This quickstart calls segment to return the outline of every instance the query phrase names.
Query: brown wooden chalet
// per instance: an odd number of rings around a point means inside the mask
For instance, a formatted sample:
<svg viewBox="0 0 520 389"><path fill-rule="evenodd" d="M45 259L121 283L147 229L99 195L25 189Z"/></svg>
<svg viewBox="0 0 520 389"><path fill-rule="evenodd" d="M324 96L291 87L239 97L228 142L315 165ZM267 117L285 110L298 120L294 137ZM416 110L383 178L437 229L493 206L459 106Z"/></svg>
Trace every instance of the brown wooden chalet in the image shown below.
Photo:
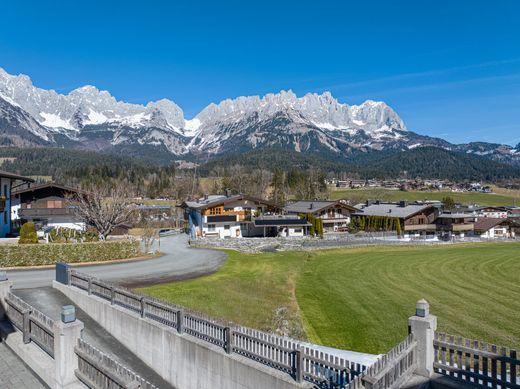
<svg viewBox="0 0 520 389"><path fill-rule="evenodd" d="M13 224L16 220L17 227L28 221L32 221L39 227L48 226L80 229L84 229L84 223L76 216L73 207L67 202L67 196L85 192L76 188L55 183L31 184L16 189L12 194L13 218Z"/></svg>

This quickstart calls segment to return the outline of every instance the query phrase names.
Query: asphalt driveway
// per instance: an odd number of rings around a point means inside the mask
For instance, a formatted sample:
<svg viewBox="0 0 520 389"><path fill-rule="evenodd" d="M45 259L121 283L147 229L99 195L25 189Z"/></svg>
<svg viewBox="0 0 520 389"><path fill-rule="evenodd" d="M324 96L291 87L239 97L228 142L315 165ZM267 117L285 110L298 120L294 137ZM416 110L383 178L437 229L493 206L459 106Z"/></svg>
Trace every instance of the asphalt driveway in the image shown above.
<svg viewBox="0 0 520 389"><path fill-rule="evenodd" d="M191 278L215 272L222 266L226 259L226 254L219 251L191 248L188 244L188 238L185 233L161 238L161 251L165 255L152 259L132 262L83 266L79 267L80 271L93 275L104 280L116 282L124 286L133 287L138 287L178 280ZM50 286L55 276L55 269L38 269L36 270L20 270L8 271L8 278L14 282L13 288L17 289L36 288Z"/></svg>

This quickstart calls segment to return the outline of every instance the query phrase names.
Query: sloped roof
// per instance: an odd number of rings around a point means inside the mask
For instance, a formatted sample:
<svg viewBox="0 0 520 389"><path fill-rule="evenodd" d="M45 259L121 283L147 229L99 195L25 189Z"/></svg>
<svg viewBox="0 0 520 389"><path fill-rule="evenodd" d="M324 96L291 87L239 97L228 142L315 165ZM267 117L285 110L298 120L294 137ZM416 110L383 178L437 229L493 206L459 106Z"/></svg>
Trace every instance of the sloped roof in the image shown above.
<svg viewBox="0 0 520 389"><path fill-rule="evenodd" d="M406 219L426 210L433 208L432 204L413 204L404 206L400 206L400 204L394 203L381 203L379 204L372 204L361 208L361 212L360 212L355 215L366 216L384 216L395 217L403 219Z"/></svg>
<svg viewBox="0 0 520 389"><path fill-rule="evenodd" d="M30 182L34 182L34 179L16 174L0 170L0 177L9 178L23 181Z"/></svg>
<svg viewBox="0 0 520 389"><path fill-rule="evenodd" d="M200 210L204 210L210 208L220 205L225 205L233 202L242 200L246 200L267 205L278 208L277 205L269 201L254 197L246 195L236 195L227 197L223 195L217 195L213 196L208 196L208 199L202 199L198 201L186 201L181 204L181 208L191 208Z"/></svg>
<svg viewBox="0 0 520 389"><path fill-rule="evenodd" d="M305 214L310 213L314 213L333 206L340 206L352 212L358 212L359 209L343 203L339 201L324 201L320 200L314 201L303 200L301 201L297 201L284 207L284 210L289 213L300 213Z"/></svg>
<svg viewBox="0 0 520 389"><path fill-rule="evenodd" d="M12 192L13 195L30 192L36 191L41 189L50 188L55 188L63 190L69 192L80 193L84 193L84 191L77 188L67 186L55 183L43 183L45 184L30 185L32 186L17 189Z"/></svg>
<svg viewBox="0 0 520 389"><path fill-rule="evenodd" d="M508 221L504 219L500 218L479 218L478 220L474 222L474 230L477 232L483 232L487 231L496 226L503 223L508 223Z"/></svg>

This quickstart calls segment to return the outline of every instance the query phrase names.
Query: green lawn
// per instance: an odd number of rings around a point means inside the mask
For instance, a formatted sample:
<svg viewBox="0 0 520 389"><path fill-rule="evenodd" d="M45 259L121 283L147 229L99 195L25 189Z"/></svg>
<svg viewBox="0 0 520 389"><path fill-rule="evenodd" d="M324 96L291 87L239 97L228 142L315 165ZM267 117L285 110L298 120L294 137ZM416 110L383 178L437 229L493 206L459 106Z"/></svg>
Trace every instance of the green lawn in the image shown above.
<svg viewBox="0 0 520 389"><path fill-rule="evenodd" d="M501 206L512 205L520 205L520 197L494 194L467 192L438 192L404 191L373 188L375 189L354 189L336 190L331 192L331 198L335 200L342 199L352 199L356 202L363 202L368 199L377 199L387 201L393 201L406 200L410 201L423 200L441 200L447 196L452 197L456 202L464 204L472 204Z"/></svg>
<svg viewBox="0 0 520 389"><path fill-rule="evenodd" d="M512 347L520 348L520 243L489 243L484 244L426 247L391 247L332 250L308 253L295 252L247 255L231 252L227 263L215 274L193 280L172 283L143 289L145 292L209 314L261 329L273 329L273 310L283 306L289 309L288 319L295 323L302 323L308 338L314 342L332 346L366 352L381 353L386 351L407 335L407 317L413 314L416 300L424 297L431 303L431 312L439 316L439 330Z"/></svg>

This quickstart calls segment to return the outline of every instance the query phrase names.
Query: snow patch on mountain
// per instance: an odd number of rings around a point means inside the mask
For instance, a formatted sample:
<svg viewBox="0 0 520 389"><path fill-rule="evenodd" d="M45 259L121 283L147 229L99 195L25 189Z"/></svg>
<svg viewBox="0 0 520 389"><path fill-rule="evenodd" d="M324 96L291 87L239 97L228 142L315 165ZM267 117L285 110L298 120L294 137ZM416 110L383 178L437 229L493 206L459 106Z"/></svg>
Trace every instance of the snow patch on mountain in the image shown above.
<svg viewBox="0 0 520 389"><path fill-rule="evenodd" d="M44 119L39 121L43 126L54 128L58 128L74 130L74 129L69 122L63 119L59 116L55 114L42 112L40 116Z"/></svg>

